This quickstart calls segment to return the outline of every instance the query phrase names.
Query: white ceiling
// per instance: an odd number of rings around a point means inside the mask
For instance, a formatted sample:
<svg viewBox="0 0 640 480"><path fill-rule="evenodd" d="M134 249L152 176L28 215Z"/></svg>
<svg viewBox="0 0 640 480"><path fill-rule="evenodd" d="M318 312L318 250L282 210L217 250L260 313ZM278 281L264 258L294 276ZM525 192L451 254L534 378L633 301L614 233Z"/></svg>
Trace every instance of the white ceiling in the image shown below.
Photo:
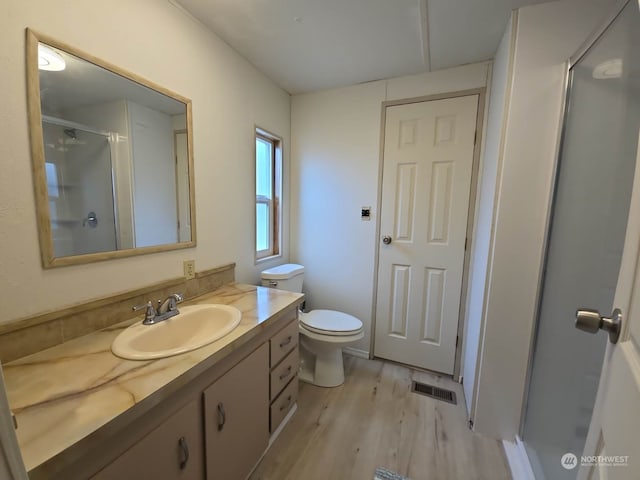
<svg viewBox="0 0 640 480"><path fill-rule="evenodd" d="M424 72L491 59L494 55L512 9L550 0L176 0L189 12L284 89L293 94Z"/></svg>
<svg viewBox="0 0 640 480"><path fill-rule="evenodd" d="M63 71L51 71L39 70L42 112L47 115L63 116L71 110L82 106L93 105L124 99L130 100L147 107L170 115L183 114L185 110L185 104L163 94L59 49L53 48L65 61L66 67Z"/></svg>

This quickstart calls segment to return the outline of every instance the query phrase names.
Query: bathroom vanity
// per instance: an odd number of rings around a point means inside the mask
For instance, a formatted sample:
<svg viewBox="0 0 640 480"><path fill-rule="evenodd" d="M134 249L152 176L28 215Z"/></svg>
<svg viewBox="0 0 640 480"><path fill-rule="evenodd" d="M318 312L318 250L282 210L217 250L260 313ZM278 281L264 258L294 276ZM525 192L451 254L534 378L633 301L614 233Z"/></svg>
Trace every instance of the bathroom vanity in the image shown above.
<svg viewBox="0 0 640 480"><path fill-rule="evenodd" d="M5 374L9 400L18 422L17 436L30 478L93 478L102 480L130 478L243 480L250 473L295 409L298 387L298 335L297 308L303 299L303 295L250 285L230 284L188 302L194 304L215 303L233 305L243 313L240 325L226 336L204 347L181 355L148 361L125 360L112 355L110 345L121 331L141 319L130 320L7 364Z"/></svg>

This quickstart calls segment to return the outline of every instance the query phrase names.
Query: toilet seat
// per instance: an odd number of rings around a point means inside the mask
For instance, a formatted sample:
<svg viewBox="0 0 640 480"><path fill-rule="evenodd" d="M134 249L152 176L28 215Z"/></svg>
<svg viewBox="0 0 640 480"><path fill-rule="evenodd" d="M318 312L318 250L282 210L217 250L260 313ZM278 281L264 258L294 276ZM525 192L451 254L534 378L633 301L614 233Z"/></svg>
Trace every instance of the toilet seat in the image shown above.
<svg viewBox="0 0 640 480"><path fill-rule="evenodd" d="M313 310L308 313L300 313L300 320L301 326L307 330L321 335L334 336L351 336L356 335L362 331L363 325L361 321L355 317L345 313L331 310Z"/></svg>

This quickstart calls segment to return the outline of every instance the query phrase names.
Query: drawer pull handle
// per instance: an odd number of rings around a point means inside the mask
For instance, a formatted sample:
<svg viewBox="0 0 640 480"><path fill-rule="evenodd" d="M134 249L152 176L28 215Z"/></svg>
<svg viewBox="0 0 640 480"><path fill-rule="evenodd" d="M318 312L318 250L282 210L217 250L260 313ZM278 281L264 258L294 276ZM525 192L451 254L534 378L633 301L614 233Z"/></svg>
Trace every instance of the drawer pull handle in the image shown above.
<svg viewBox="0 0 640 480"><path fill-rule="evenodd" d="M179 440L179 445L181 450L182 456L182 458L179 465L181 470L183 470L186 468L189 458L189 450L186 438L182 436Z"/></svg>
<svg viewBox="0 0 640 480"><path fill-rule="evenodd" d="M292 399L292 395L289 395L286 402L280 406L280 411L282 411L288 407L291 403Z"/></svg>
<svg viewBox="0 0 640 480"><path fill-rule="evenodd" d="M223 403L221 402L220 402L217 407L218 415L218 431L222 431L226 422L226 416Z"/></svg>
<svg viewBox="0 0 640 480"><path fill-rule="evenodd" d="M286 340L284 340L279 344L280 348L283 348L291 343L293 337L291 336L293 335L289 335Z"/></svg>
<svg viewBox="0 0 640 480"><path fill-rule="evenodd" d="M285 371L285 372L280 375L278 379L282 380L290 375L292 370L292 366L290 364Z"/></svg>

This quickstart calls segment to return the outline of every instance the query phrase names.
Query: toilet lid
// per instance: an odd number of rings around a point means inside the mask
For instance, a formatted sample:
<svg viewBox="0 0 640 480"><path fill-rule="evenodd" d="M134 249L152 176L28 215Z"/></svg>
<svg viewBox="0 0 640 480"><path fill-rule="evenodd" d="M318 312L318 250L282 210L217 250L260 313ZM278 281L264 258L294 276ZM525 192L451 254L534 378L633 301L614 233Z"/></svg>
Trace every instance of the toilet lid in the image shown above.
<svg viewBox="0 0 640 480"><path fill-rule="evenodd" d="M361 321L355 317L345 313L331 310L313 310L308 313L301 314L300 321L303 327L313 332L328 335L353 335L359 333L363 325Z"/></svg>

